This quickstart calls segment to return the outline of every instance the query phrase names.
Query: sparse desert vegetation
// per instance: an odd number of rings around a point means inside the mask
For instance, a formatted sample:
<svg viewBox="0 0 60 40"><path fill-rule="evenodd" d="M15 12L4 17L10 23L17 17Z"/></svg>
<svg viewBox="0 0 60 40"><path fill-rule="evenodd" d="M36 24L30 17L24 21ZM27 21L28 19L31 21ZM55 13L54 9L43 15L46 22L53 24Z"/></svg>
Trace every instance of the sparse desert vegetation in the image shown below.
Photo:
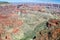
<svg viewBox="0 0 60 40"><path fill-rule="evenodd" d="M59 40L60 36L60 7L59 9L60 4L44 4L44 5L39 3L37 4L32 4L34 3L30 4L28 3L16 4L16 5L8 3L6 4L7 3L2 3L0 6L0 40ZM56 37L54 37L55 34ZM59 33L59 37L58 35Z"/></svg>

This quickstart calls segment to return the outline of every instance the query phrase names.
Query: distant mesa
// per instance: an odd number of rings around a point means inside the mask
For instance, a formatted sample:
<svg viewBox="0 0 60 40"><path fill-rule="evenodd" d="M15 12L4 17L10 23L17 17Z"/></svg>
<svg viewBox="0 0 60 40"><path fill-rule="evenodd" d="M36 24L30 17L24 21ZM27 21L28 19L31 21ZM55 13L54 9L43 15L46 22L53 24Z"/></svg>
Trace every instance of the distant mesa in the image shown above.
<svg viewBox="0 0 60 40"><path fill-rule="evenodd" d="M9 2L4 2L0 1L0 4L9 4Z"/></svg>

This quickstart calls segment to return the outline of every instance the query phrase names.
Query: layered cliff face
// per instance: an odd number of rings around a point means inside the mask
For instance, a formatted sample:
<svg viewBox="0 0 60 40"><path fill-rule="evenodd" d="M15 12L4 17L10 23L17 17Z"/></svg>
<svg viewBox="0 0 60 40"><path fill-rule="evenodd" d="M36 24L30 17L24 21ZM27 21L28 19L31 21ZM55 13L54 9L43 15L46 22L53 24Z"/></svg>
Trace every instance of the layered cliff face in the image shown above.
<svg viewBox="0 0 60 40"><path fill-rule="evenodd" d="M0 5L0 40L59 40L60 34L60 14L59 13L52 10L51 12L51 9L46 8L46 6L30 5L25 5L27 4L23 5L19 5L21 6L9 4L6 4L2 5L4 4Z"/></svg>
<svg viewBox="0 0 60 40"><path fill-rule="evenodd" d="M37 32L37 35L35 39L33 40L60 40L60 20L56 19L51 19L47 22L46 23L46 27L49 29L40 30L42 31Z"/></svg>

